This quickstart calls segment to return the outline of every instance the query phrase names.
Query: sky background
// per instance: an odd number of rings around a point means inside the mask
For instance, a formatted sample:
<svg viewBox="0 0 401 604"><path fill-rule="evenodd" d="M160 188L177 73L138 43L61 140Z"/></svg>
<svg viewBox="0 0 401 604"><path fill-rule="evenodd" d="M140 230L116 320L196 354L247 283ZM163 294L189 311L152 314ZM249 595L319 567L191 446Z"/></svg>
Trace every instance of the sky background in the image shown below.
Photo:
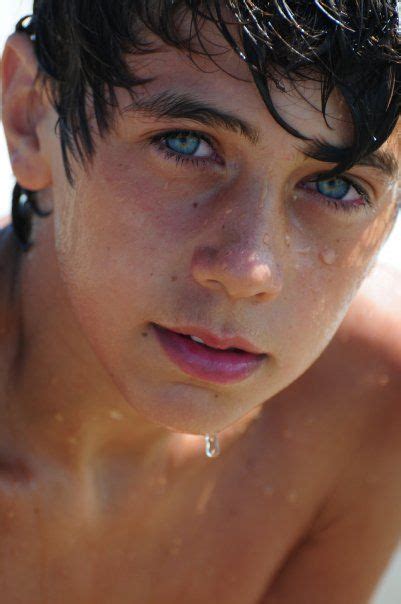
<svg viewBox="0 0 401 604"><path fill-rule="evenodd" d="M400 604L401 600L401 552L393 560L384 579L381 584L372 604ZM32 11L32 0L0 0L0 49L3 48L6 38L12 31L19 18ZM3 130L0 125L0 180L2 188L2 194L0 198L0 216L10 213L10 197L13 184L13 179L3 134ZM392 234L380 253L379 260L401 269L401 212Z"/></svg>

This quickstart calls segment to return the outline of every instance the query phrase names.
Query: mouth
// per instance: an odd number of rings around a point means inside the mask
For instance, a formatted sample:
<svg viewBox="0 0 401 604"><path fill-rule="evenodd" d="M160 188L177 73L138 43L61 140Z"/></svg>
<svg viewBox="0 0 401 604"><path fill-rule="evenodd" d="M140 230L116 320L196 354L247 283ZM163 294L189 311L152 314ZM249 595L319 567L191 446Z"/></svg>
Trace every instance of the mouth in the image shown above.
<svg viewBox="0 0 401 604"><path fill-rule="evenodd" d="M168 358L186 374L205 381L221 384L230 384L242 381L250 377L262 364L269 355L250 352L234 346L222 348L221 340L218 348L205 343L199 337L181 333L153 324L152 327L161 346Z"/></svg>

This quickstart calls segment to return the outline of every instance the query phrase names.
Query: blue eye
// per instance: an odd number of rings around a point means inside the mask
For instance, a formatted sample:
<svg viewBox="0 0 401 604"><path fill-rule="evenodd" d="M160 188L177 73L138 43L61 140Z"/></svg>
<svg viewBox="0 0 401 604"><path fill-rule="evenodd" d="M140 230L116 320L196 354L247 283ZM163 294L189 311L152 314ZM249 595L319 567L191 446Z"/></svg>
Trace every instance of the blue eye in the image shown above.
<svg viewBox="0 0 401 604"><path fill-rule="evenodd" d="M317 190L320 194L334 199L339 200L343 199L349 192L351 188L351 183L341 178L332 178L332 179L321 181L316 181Z"/></svg>
<svg viewBox="0 0 401 604"><path fill-rule="evenodd" d="M345 177L336 177L324 180L315 180L305 181L300 184L301 188L312 193L317 194L320 199L324 199L331 208L336 209L342 209L346 211L372 205L369 195L366 192L360 185L355 184L349 179Z"/></svg>
<svg viewBox="0 0 401 604"><path fill-rule="evenodd" d="M201 144L201 139L198 137L190 133L179 133L175 134L172 134L166 137L165 140L166 146L171 150L177 153L184 155L194 155L198 150Z"/></svg>

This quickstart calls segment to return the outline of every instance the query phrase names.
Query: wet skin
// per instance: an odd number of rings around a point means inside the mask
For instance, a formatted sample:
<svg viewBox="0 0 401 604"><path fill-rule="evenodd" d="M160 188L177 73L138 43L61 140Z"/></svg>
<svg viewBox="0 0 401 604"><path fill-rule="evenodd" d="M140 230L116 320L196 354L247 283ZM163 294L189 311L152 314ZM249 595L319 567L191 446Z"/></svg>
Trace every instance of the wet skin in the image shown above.
<svg viewBox="0 0 401 604"><path fill-rule="evenodd" d="M310 179L327 166L303 156L296 141L271 119L251 82L197 68L179 51L167 49L134 63L136 70L156 77L139 95L143 101L167 91L194 96L241 118L259 131L254 141L219 126L203 126L188 119L154 118L147 114L123 112L107 140L100 140L89 172L75 165L76 185L72 189L66 181L54 127L57 117L33 85L35 66L28 40L14 35L4 56L4 123L15 173L23 187L40 191L40 204L53 211L51 219L35 222L33 249L25 256L17 250L10 229L2 232L2 421L1 426L2 594L3 602L201 602L213 598L227 604L365 602L391 552L401 528L401 488L396 478L401 462L399 390L401 360L399 302L395 278L378 273L347 310L393 222L396 200L395 181L371 166L355 166L348 175L355 183L340 208L315 188ZM177 327L190 322L224 335L242 335L268 354L266 362L252 377L236 385L216 385L189 377L167 359L152 333L152 323ZM346 113L338 97L330 105L331 128L294 90L286 96L277 92L277 103L288 120L313 136L322 136L334 144L345 144L349 130ZM203 137L195 163L172 155L171 131L194 131ZM222 456L212 462L204 457L201 434L221 431ZM249 81L246 69L228 52L220 58L223 67ZM317 104L318 91L310 86L301 92ZM368 192L370 204L356 192L361 186ZM395 135L385 149L397 152ZM171 91L171 73L179 74ZM128 100L120 94L121 108Z"/></svg>

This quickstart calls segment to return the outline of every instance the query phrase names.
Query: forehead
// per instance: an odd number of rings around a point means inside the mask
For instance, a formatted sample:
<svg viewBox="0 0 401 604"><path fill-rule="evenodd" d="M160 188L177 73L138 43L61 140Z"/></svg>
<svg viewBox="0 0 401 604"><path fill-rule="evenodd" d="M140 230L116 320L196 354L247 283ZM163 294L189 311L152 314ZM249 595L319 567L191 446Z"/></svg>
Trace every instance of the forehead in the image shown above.
<svg viewBox="0 0 401 604"><path fill-rule="evenodd" d="M129 57L128 61L137 76L151 81L135 90L139 99L166 92L171 94L188 95L243 118L262 134L277 128L277 133L284 134L283 129L278 125L270 114L257 88L247 65L232 49L213 25L206 24L202 31L202 50L199 43L194 43L194 52L190 53L165 44L155 37L150 38L157 51L150 55ZM275 107L286 123L309 138L324 140L333 145L344 146L350 143L352 135L352 123L345 103L338 92L334 91L330 97L326 109L326 116L322 112L321 85L318 73L311 73L309 77L291 82L287 79L280 81L280 90L272 81L270 85L271 96ZM294 144L300 141L294 138Z"/></svg>

